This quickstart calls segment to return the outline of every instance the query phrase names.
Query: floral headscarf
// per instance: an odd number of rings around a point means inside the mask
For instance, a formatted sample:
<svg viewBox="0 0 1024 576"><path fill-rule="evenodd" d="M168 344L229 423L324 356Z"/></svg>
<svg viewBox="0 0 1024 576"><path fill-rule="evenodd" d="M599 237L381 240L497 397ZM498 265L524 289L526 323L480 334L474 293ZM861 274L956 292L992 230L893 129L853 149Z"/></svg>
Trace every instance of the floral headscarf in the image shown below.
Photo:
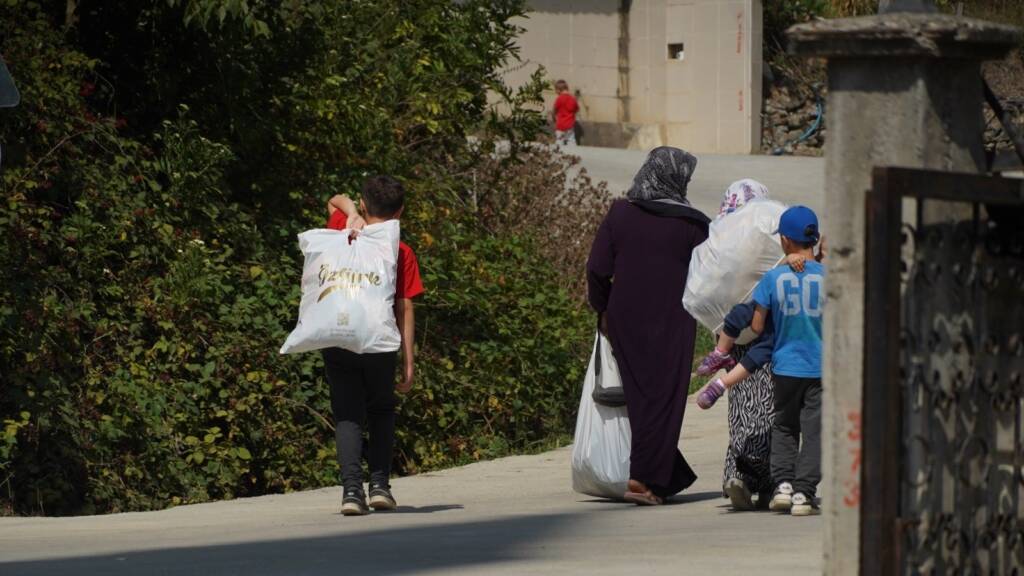
<svg viewBox="0 0 1024 576"><path fill-rule="evenodd" d="M716 221L737 210L751 201L758 199L763 199L769 197L769 192L766 186L755 180L751 179L742 179L731 183L725 192Z"/></svg>

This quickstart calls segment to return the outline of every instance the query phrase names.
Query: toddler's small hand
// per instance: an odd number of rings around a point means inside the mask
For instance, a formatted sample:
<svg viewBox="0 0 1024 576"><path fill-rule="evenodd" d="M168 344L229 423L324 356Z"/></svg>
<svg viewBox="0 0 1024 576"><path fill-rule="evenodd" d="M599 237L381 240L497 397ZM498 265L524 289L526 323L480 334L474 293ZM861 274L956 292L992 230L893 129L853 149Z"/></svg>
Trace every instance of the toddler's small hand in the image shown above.
<svg viewBox="0 0 1024 576"><path fill-rule="evenodd" d="M790 268L799 273L804 271L806 259L806 257L802 255L798 254L791 254L786 257L786 262Z"/></svg>

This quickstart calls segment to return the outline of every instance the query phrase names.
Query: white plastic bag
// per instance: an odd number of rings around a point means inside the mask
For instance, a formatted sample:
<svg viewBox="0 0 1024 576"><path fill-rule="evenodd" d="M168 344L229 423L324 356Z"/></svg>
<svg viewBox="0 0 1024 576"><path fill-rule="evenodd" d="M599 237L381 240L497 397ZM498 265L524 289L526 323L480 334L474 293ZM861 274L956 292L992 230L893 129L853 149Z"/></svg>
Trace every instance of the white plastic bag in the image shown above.
<svg viewBox="0 0 1024 576"><path fill-rule="evenodd" d="M339 347L357 353L395 352L400 346L401 340L393 310L396 281L400 231L398 220L389 221L366 226L350 244L348 230L313 229L298 235L300 248L305 256L302 280L302 293L297 324L280 350L281 354L301 352L332 347Z"/></svg>
<svg viewBox="0 0 1024 576"><path fill-rule="evenodd" d="M595 346L583 387L575 431L571 462L573 491L597 497L621 499L626 491L629 477L631 434L626 406L615 408L596 404L591 396L595 385L595 355L600 352L602 360L602 384L606 387L614 387L621 384L616 362L607 338L600 338L600 343Z"/></svg>
<svg viewBox="0 0 1024 576"><path fill-rule="evenodd" d="M708 239L692 251L682 306L696 319L715 334L721 330L726 316L733 306L750 300L753 290L765 272L777 266L784 257L776 230L785 205L771 200L756 200L711 224ZM755 337L748 328L736 341L745 345Z"/></svg>

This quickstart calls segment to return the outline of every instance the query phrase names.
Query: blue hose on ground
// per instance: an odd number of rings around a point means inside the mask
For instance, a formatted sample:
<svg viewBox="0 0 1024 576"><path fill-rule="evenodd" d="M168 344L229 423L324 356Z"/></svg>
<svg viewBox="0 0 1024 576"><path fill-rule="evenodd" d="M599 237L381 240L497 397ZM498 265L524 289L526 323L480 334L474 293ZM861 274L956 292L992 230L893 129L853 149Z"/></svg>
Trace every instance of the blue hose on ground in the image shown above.
<svg viewBox="0 0 1024 576"><path fill-rule="evenodd" d="M813 123L795 140L773 149L771 153L776 156L784 154L786 146L798 144L808 139L820 128L823 118L824 107L820 95L815 91L817 114Z"/></svg>

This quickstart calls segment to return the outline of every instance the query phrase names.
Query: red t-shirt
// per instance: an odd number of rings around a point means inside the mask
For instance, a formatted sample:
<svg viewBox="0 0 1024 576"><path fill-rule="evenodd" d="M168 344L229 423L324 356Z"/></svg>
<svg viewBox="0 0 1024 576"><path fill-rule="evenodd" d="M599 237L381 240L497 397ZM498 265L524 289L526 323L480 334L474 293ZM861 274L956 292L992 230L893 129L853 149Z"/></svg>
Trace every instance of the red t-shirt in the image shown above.
<svg viewBox="0 0 1024 576"><path fill-rule="evenodd" d="M396 278L396 299L412 299L424 292L417 260L413 250L403 242L400 242ZM347 224L347 215L338 209L328 217L327 228L338 230L344 230Z"/></svg>
<svg viewBox="0 0 1024 576"><path fill-rule="evenodd" d="M579 109L576 99L569 92L562 92L556 99L553 106L556 120L555 128L559 131L567 131L572 130L575 124L575 116Z"/></svg>

